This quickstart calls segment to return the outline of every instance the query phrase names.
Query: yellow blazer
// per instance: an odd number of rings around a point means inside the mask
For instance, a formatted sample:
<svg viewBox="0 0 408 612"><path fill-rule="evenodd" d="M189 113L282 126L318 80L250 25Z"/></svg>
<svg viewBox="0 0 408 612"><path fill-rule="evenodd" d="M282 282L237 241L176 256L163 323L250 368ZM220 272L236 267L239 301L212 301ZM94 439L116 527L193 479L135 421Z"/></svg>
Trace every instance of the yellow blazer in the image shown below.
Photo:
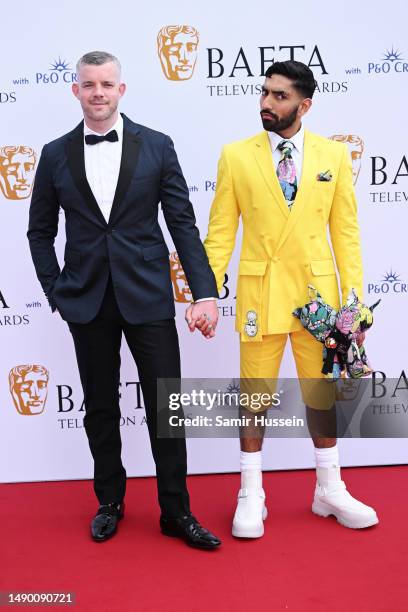
<svg viewBox="0 0 408 612"><path fill-rule="evenodd" d="M242 215L243 236L238 274L236 326L242 341L261 341L263 335L285 333L302 329L301 322L292 315L293 310L309 301L307 285L313 284L332 307L339 308L339 292L334 259L338 270L343 302L352 286L362 298L362 266L357 209L352 179L352 167L347 145L311 133L305 129L302 174L294 205L289 212L275 170L267 131L250 138L227 145L223 149L218 168L216 193L211 210L208 234L204 245L220 291L233 249L240 216ZM251 335L247 334L248 312L256 321ZM319 181L316 176L330 170L332 181ZM332 250L328 238L327 225L329 226Z"/></svg>

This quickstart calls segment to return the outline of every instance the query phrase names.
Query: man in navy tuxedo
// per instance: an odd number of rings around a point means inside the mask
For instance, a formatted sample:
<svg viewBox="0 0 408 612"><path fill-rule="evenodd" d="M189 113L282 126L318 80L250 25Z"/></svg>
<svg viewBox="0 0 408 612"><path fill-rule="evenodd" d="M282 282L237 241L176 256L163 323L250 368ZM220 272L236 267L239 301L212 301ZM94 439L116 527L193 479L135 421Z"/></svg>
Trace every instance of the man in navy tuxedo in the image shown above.
<svg viewBox="0 0 408 612"><path fill-rule="evenodd" d="M90 527L94 541L104 541L116 533L118 522L124 512L126 473L121 460L120 413L119 400L120 346L123 332L136 363L143 393L152 451L156 466L161 529L164 534L183 538L188 544L202 548L216 548L221 542L200 524L191 513L186 482L186 448L184 439L157 438L157 378L180 378L180 359L167 246L158 222L159 202L189 283L195 303L188 317L194 320L204 319L211 328L207 336L214 335L218 314L214 298L218 295L214 277L201 242L187 188L171 139L166 135L137 124L118 112L118 103L127 88L120 78L120 64L116 57L104 52L93 52L82 56L77 65L78 82L71 86L82 107L84 119L74 130L44 146L36 175L30 211L28 238L37 275L53 311L57 309L73 336L86 409L84 424L94 462L94 488L100 505ZM64 210L66 223L65 266L60 270L54 247L60 207Z"/></svg>

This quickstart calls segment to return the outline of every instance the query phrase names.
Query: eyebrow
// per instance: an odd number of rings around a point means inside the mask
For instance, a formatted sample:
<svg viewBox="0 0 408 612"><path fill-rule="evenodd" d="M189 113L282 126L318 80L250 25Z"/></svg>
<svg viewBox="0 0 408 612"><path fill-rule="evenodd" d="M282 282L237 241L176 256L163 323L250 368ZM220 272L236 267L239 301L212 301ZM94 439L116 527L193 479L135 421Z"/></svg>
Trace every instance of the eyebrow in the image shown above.
<svg viewBox="0 0 408 612"><path fill-rule="evenodd" d="M289 91L285 90L278 90L269 88L265 86L262 86L262 90L269 93L277 94L281 94L288 95L289 93Z"/></svg>
<svg viewBox="0 0 408 612"><path fill-rule="evenodd" d="M96 82L89 80L88 81L84 81L83 80L82 85L92 85ZM104 84L115 84L115 81L105 80L101 82Z"/></svg>

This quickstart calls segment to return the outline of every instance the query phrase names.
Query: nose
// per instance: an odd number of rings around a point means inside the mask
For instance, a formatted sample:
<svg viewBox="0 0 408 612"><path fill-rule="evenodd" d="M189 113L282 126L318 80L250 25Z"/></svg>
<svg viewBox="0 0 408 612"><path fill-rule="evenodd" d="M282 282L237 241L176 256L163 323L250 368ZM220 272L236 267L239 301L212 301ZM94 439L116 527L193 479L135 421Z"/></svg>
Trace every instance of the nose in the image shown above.
<svg viewBox="0 0 408 612"><path fill-rule="evenodd" d="M27 175L23 164L21 164L18 166L17 173L17 177L18 181L22 182L26 182L26 175Z"/></svg>
<svg viewBox="0 0 408 612"><path fill-rule="evenodd" d="M39 390L38 385L34 382L30 387L30 398L34 399L35 400L39 399Z"/></svg>
<svg viewBox="0 0 408 612"><path fill-rule="evenodd" d="M188 55L186 46L182 45L179 52L180 61L183 63L188 63Z"/></svg>
<svg viewBox="0 0 408 612"><path fill-rule="evenodd" d="M94 96L98 97L102 97L103 95L103 89L101 85L96 83L94 91Z"/></svg>

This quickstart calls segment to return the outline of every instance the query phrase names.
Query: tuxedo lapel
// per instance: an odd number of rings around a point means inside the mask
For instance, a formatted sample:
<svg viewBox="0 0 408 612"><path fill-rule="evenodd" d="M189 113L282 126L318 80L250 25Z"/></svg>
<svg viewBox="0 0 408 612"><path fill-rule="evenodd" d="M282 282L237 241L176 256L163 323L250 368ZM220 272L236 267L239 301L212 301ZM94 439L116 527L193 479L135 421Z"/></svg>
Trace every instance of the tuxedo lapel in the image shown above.
<svg viewBox="0 0 408 612"><path fill-rule="evenodd" d="M106 221L99 207L87 180L86 176L84 156L84 144L83 121L73 130L68 138L66 146L67 161L70 172L76 187L83 197L86 203L102 223L106 226Z"/></svg>
<svg viewBox="0 0 408 612"><path fill-rule="evenodd" d="M109 219L109 223L113 220L122 200L125 196L128 189L138 161L141 145L141 140L136 131L130 130L131 122L123 114L124 124L123 135L122 152L120 170L116 189L111 211Z"/></svg>
<svg viewBox="0 0 408 612"><path fill-rule="evenodd" d="M316 183L316 177L319 171L320 151L312 134L306 130L305 131L302 170L301 178L295 201L290 212L286 225L280 237L277 248L279 249L288 237L302 214L306 205L310 202L312 195L312 191Z"/></svg>
<svg viewBox="0 0 408 612"><path fill-rule="evenodd" d="M270 143L269 140L268 134L265 130L255 142L254 152L257 163L264 180L276 204L283 214L285 218L289 218L290 213L285 199L274 167Z"/></svg>

